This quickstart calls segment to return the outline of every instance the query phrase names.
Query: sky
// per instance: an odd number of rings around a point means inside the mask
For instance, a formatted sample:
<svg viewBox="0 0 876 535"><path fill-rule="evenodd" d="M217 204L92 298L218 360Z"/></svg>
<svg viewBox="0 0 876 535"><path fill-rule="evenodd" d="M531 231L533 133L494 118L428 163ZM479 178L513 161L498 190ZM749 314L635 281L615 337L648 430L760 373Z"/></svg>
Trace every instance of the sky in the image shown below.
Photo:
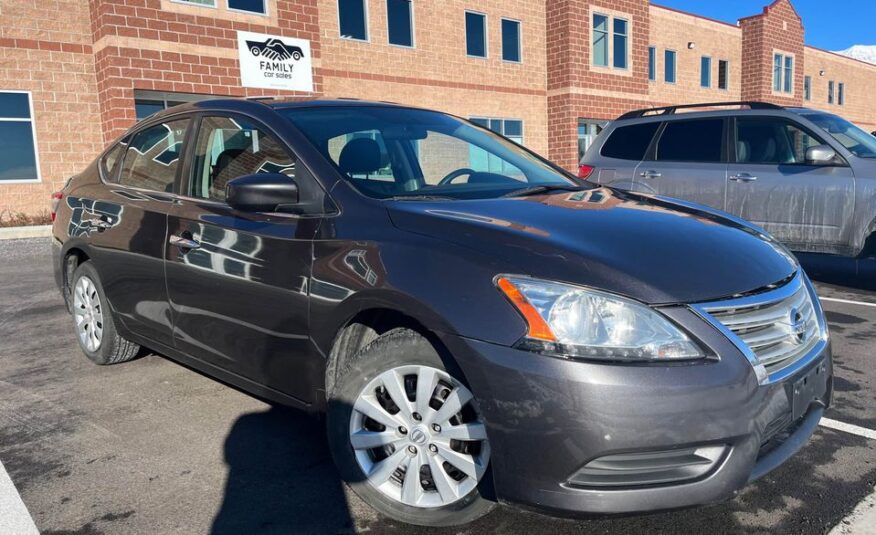
<svg viewBox="0 0 876 535"><path fill-rule="evenodd" d="M830 50L842 50L855 44L876 45L876 0L791 0L803 20L806 43L815 47ZM773 0L652 0L652 3L663 5L735 24L738 19L747 16L761 13L764 6L769 4Z"/></svg>

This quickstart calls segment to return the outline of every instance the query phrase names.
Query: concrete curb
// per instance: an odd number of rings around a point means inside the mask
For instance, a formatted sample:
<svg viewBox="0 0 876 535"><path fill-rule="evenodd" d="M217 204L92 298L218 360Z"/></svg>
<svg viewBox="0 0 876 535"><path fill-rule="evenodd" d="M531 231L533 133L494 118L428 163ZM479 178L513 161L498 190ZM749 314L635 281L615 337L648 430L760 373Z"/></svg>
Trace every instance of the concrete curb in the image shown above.
<svg viewBox="0 0 876 535"><path fill-rule="evenodd" d="M5 228L0 228L0 240L45 237L50 237L52 234L52 225L41 225L39 226L3 227Z"/></svg>

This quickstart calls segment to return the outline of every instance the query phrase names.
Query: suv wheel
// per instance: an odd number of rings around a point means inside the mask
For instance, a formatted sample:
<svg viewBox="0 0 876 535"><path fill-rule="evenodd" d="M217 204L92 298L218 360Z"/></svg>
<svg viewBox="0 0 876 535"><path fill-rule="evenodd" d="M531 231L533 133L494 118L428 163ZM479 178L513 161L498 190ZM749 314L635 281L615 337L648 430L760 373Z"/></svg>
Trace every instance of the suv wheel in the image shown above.
<svg viewBox="0 0 876 535"><path fill-rule="evenodd" d="M78 266L73 275L71 303L71 310L78 341L81 349L90 360L99 365L114 364L130 360L136 356L139 350L139 345L128 341L117 334L111 311L100 284L100 280L96 271L90 263L86 262Z"/></svg>
<svg viewBox="0 0 876 535"><path fill-rule="evenodd" d="M328 432L331 450L343 478L361 498L383 514L406 523L430 526L446 526L467 523L487 513L495 504L483 496L482 490L489 487L488 468L490 449L483 421L480 417L471 392L460 379L461 375L451 363L444 363L432 345L416 332L406 329L395 329L379 337L347 361L329 395Z"/></svg>

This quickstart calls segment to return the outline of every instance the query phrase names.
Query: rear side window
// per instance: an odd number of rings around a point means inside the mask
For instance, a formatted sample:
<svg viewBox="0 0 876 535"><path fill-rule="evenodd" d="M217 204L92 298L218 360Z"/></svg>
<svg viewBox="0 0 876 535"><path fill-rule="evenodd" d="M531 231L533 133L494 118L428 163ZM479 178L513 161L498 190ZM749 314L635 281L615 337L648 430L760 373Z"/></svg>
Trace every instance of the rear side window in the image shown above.
<svg viewBox="0 0 876 535"><path fill-rule="evenodd" d="M125 142L120 142L106 153L101 160L100 167L101 172L105 180L111 182L115 182L116 178L113 173L120 158L123 153L126 146Z"/></svg>
<svg viewBox="0 0 876 535"><path fill-rule="evenodd" d="M610 158L639 161L643 159L660 123L655 122L619 127L614 130L602 148L601 155Z"/></svg>
<svg viewBox="0 0 876 535"><path fill-rule="evenodd" d="M188 118L159 124L145 129L132 136L119 177L119 184L161 192L172 192L186 131L189 123Z"/></svg>
<svg viewBox="0 0 876 535"><path fill-rule="evenodd" d="M724 124L723 119L713 119L678 121L668 122L657 144L656 161L697 162L713 163L722 161L722 137Z"/></svg>

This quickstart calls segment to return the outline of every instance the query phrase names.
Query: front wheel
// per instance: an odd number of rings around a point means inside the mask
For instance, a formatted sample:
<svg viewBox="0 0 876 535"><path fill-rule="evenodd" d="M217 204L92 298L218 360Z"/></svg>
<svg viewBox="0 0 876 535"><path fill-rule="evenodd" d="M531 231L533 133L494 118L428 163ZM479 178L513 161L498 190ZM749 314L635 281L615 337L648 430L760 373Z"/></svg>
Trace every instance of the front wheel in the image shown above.
<svg viewBox="0 0 876 535"><path fill-rule="evenodd" d="M483 496L489 486L488 469L490 450L485 428L472 394L451 362L445 363L428 340L408 329L395 329L381 336L348 360L329 395L328 430L330 447L343 478L360 497L381 513L400 521L424 526L448 526L468 523L489 512L494 503Z"/></svg>
<svg viewBox="0 0 876 535"><path fill-rule="evenodd" d="M112 313L102 289L99 276L89 261L76 267L72 280L71 310L78 341L81 349L92 362L101 365L115 364L133 359L139 351L140 346L119 336L115 328Z"/></svg>

